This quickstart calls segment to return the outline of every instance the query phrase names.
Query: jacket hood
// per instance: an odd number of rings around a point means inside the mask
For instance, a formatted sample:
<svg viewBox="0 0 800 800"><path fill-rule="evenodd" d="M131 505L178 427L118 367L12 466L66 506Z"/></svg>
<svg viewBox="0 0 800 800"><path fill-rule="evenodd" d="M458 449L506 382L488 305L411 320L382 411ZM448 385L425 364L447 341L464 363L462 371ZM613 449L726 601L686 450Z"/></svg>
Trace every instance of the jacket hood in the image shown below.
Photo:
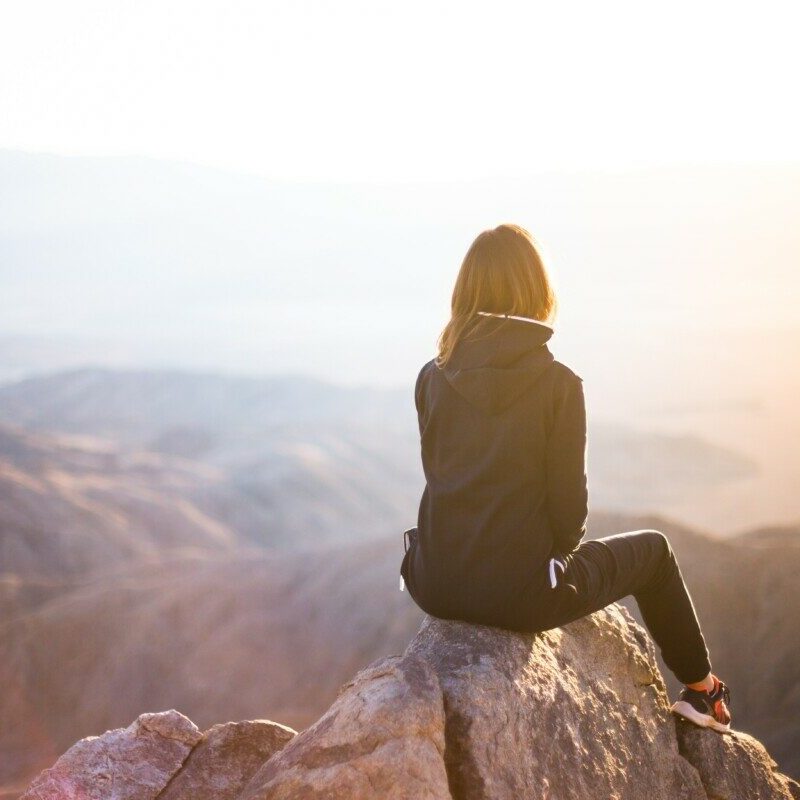
<svg viewBox="0 0 800 800"><path fill-rule="evenodd" d="M525 317L497 315L479 311L480 316L463 339L458 341L444 368L444 375L451 387L474 406L487 414L496 414L508 407L521 395L531 389L555 358L546 344L555 331L545 323Z"/></svg>

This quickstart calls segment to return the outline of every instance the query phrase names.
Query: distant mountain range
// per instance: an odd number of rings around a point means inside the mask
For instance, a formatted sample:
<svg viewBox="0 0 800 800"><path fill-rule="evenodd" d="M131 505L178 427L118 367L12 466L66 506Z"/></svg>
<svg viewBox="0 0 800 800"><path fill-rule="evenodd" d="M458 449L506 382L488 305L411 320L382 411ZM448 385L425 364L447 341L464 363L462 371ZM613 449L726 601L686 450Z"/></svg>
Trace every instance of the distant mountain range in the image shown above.
<svg viewBox="0 0 800 800"><path fill-rule="evenodd" d="M339 394L355 419L374 418L370 386L396 386L393 415L386 414L392 391L375 399L383 430L397 423L413 431L410 389L419 367L434 355L436 337L446 321L453 281L464 253L478 231L504 220L526 224L542 243L558 289L560 310L552 345L554 354L584 377L593 425L590 453L594 504L639 512L655 509L725 534L800 516L800 501L789 476L800 476L800 422L790 398L800 393L795 358L799 344L796 218L800 215L800 166L772 164L686 164L624 170L565 170L507 178L458 181L342 184L279 181L191 164L152 159L68 157L0 149L0 382L37 377L30 387L39 431L47 429L47 391L54 391L52 411L62 420L97 433L106 421L113 440L173 454L227 457L238 422L268 423L284 391L263 377L250 384L234 375L295 378L284 400L312 414L320 386L306 374L329 380L324 408L336 403L331 385L348 384L359 391ZM140 419L126 410L126 398L147 404L144 426L157 427L164 437L145 439ZM264 451L261 431L241 429L237 447ZM83 369L87 366L129 369L129 380ZM313 489L314 505L339 503L319 484ZM217 394L224 444L214 445ZM362 535L375 530L373 509L365 509ZM18 404L8 421L25 420L27 411ZM392 442L413 460L413 443ZM362 446L348 437L343 445L357 455ZM76 370L75 379L58 386L67 370ZM163 403L164 423L152 424ZM65 386L76 392L71 411ZM395 461L383 459L373 472Z"/></svg>
<svg viewBox="0 0 800 800"><path fill-rule="evenodd" d="M0 522L5 530L2 547L5 573L61 577L136 559L158 560L165 553L190 549L204 554L234 551L242 547L296 549L377 539L414 524L424 480L419 455L418 429L412 391L346 388L302 377L242 378L179 371L82 369L34 377L0 387ZM591 505L623 509L658 508L663 499L748 476L755 468L747 457L693 437L668 436L590 421Z"/></svg>
<svg viewBox="0 0 800 800"><path fill-rule="evenodd" d="M0 422L0 573L60 580L78 578L127 562L157 563L167 554L239 553L248 546L247 538L209 508L214 501L234 504L239 500L220 470L190 460L144 451L123 451L99 439L65 434L46 434L26 431Z"/></svg>
<svg viewBox="0 0 800 800"><path fill-rule="evenodd" d="M747 531L731 539L731 541L749 546L767 549L776 548L800 548L800 524L788 524L786 525L766 526Z"/></svg>

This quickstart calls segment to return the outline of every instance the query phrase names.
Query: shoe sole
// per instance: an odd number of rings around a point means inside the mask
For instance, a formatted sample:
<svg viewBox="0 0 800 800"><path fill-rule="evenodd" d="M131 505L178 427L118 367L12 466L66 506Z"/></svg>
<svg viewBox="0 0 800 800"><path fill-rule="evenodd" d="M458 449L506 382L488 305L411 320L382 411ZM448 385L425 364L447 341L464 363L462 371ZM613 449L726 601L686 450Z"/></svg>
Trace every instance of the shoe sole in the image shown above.
<svg viewBox="0 0 800 800"><path fill-rule="evenodd" d="M672 705L670 710L675 713L701 727L707 727L712 729L721 733L732 733L730 723L726 725L715 720L712 716L699 712L689 703L685 701L677 701Z"/></svg>

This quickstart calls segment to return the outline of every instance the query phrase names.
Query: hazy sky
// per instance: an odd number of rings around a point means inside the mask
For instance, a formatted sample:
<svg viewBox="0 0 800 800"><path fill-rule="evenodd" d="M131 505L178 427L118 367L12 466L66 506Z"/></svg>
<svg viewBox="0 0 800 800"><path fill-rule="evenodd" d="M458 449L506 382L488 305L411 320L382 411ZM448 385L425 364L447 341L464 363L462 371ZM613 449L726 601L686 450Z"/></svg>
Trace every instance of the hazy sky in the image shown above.
<svg viewBox="0 0 800 800"><path fill-rule="evenodd" d="M797 394L800 119L795 98L800 65L796 3L648 2L466 2L346 0L269 2L0 0L0 379L79 364L186 367L250 373L301 372L344 383L411 385L421 364L433 356L460 260L478 230L507 220L522 223L545 244L561 304L553 352L586 379L589 413L694 435L751 454L763 467L760 479L708 501L709 524L744 522L743 509L759 509L766 519L797 518ZM66 159L14 151L84 156L143 156L151 158ZM255 180L226 170L288 181ZM223 168L199 169L176 160Z"/></svg>
<svg viewBox="0 0 800 800"><path fill-rule="evenodd" d="M797 166L800 161L800 119L793 100L800 63L792 4L767 2L749 6L717 3L567 2L264 2L30 1L0 5L0 151L3 178L0 192L0 335L89 337L108 349L115 336L152 358L201 357L210 364L287 366L356 377L349 346L358 336L379 355L393 342L385 373L377 376L372 351L361 353L370 380L397 380L399 362L411 376L444 322L453 280L466 247L481 228L516 220L542 238L553 256L563 307L561 344L588 361L587 332L614 321L625 336L630 327L705 328L797 324ZM408 182L403 186L300 187L182 169L175 159L290 180ZM19 158L16 150L87 156L143 155L172 161ZM299 353L298 341L315 342L316 325L333 307L337 340ZM421 181L504 176L522 181L426 187ZM738 169L752 161L783 163L774 170ZM663 162L685 162L680 169L636 171ZM733 162L733 168L708 172L712 161Z"/></svg>
<svg viewBox="0 0 800 800"><path fill-rule="evenodd" d="M151 0L86 2L4 2L0 27L0 147L74 154L141 154L195 161L276 176L333 179L426 179L526 173L549 167L611 166L673 161L800 160L800 116L793 101L799 67L794 3L648 2L392 2L216 2Z"/></svg>

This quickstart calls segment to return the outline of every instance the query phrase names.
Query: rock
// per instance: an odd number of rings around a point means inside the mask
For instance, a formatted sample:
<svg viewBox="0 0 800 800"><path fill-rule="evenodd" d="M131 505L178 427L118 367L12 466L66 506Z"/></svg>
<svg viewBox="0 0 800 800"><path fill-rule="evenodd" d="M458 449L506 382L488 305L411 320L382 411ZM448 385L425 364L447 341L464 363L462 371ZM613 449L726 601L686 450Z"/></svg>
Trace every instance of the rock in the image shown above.
<svg viewBox="0 0 800 800"><path fill-rule="evenodd" d="M486 800L527 797L555 800L703 800L707 798L791 798L791 780L777 773L762 747L731 745L734 738L696 727L680 749L676 732L680 720L670 713L664 681L656 666L654 644L623 606L613 603L605 609L557 629L538 634L521 634L490 627L426 617L420 630L403 655L372 664L342 688L336 702L319 722L301 733L256 774L240 800L408 798L421 797ZM695 768L707 751L720 753L711 771L728 772L723 795L706 773ZM442 766L434 761L443 737Z"/></svg>
<svg viewBox="0 0 800 800"><path fill-rule="evenodd" d="M566 800L798 800L798 784L776 770L776 764L757 740L739 730L727 735L696 727L672 714L652 641L624 607L616 604L550 632L527 634L425 616L420 630L402 654L376 660L343 685L328 712L299 734L266 721L219 724L200 736L193 724L174 711L140 717L130 728L79 742L34 782L25 798L129 798L133 800L192 798L226 800L500 800L523 797ZM130 740L155 736L138 752ZM108 784L108 774L119 775L119 784ZM105 783L98 788L95 781L105 773ZM104 739L90 750L83 744Z"/></svg>
<svg viewBox="0 0 800 800"><path fill-rule="evenodd" d="M157 800L234 800L254 773L275 753L284 747L297 733L291 728L266 720L221 723L204 732L202 739L194 748L181 769L170 782Z"/></svg>
<svg viewBox="0 0 800 800"><path fill-rule="evenodd" d="M316 723L301 733L257 773L239 800L287 800L298 798L379 798L387 800L451 800L445 763L445 715L442 694L437 675L424 659L412 655L382 659L357 674L353 680L343 686L334 704Z"/></svg>
<svg viewBox="0 0 800 800"><path fill-rule="evenodd" d="M173 709L158 713L143 714L127 728L114 730L80 740L59 759L54 766L41 773L31 784L20 800L148 800L156 797L160 800L233 800L256 771L297 734L295 730L268 720L259 720L215 725L203 733L186 717Z"/></svg>
<svg viewBox="0 0 800 800"><path fill-rule="evenodd" d="M52 767L44 770L31 784L20 800L150 800L158 795L170 779L179 769L194 746L203 736L191 720L173 709L165 712L142 714L126 728L107 731L99 736L91 736L80 740L58 759Z"/></svg>
<svg viewBox="0 0 800 800"><path fill-rule="evenodd" d="M582 800L589 798L706 798L697 774L679 753L662 679L655 666L651 643L622 608L616 605L565 626L539 635L514 634L494 628L429 620L406 652L423 657L439 675L447 709L446 762L453 796L460 799L539 797Z"/></svg>
<svg viewBox="0 0 800 800"><path fill-rule="evenodd" d="M760 742L748 734L736 731L730 736L708 736L704 730L678 718L676 725L680 753L698 770L708 797L717 800L764 800L773 798L800 799L800 784L775 770L777 765Z"/></svg>

